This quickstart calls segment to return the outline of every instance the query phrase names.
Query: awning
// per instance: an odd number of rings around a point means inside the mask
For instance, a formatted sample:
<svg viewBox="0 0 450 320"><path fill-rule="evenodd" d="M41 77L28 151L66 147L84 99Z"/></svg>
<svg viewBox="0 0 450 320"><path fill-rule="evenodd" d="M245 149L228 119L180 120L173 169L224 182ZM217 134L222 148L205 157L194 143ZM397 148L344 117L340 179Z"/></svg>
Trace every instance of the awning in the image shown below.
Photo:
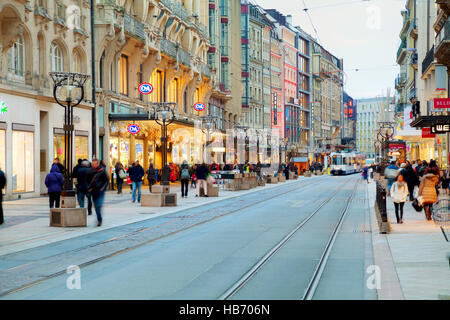
<svg viewBox="0 0 450 320"><path fill-rule="evenodd" d="M437 124L450 124L450 115L441 115L437 116L420 116L411 122L410 126L413 127L419 128L430 127Z"/></svg>

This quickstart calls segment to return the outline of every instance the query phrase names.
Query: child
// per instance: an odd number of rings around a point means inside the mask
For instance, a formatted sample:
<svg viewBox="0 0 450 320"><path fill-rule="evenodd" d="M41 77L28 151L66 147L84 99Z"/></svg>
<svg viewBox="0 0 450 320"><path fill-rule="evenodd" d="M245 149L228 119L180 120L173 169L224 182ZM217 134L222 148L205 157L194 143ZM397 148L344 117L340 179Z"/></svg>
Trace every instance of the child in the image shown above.
<svg viewBox="0 0 450 320"><path fill-rule="evenodd" d="M195 173L193 173L191 177L191 188L194 188L195 190L196 186L197 178Z"/></svg>

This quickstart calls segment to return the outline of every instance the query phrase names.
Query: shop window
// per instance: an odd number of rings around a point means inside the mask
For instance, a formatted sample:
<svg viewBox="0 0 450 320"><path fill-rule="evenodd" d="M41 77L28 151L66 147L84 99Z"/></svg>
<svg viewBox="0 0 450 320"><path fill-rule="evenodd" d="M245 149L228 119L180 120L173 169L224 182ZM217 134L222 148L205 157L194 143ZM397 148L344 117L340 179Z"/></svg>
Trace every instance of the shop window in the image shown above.
<svg viewBox="0 0 450 320"><path fill-rule="evenodd" d="M13 157L12 162L12 186L13 192L30 192L34 191L34 132L16 131L15 129L12 134Z"/></svg>
<svg viewBox="0 0 450 320"><path fill-rule="evenodd" d="M5 172L6 172L6 139L5 141L6 135L6 131L4 130L0 130L0 169Z"/></svg>
<svg viewBox="0 0 450 320"><path fill-rule="evenodd" d="M115 166L115 165L119 159L119 138L117 137L111 137L110 140L110 148L109 146L110 152L110 166Z"/></svg>
<svg viewBox="0 0 450 320"><path fill-rule="evenodd" d="M54 143L53 154L53 159L55 158L59 158L60 162L60 163L65 164L65 146L64 135L58 134L54 134L53 139Z"/></svg>
<svg viewBox="0 0 450 320"><path fill-rule="evenodd" d="M89 141L88 136L75 136L75 159L89 159Z"/></svg>

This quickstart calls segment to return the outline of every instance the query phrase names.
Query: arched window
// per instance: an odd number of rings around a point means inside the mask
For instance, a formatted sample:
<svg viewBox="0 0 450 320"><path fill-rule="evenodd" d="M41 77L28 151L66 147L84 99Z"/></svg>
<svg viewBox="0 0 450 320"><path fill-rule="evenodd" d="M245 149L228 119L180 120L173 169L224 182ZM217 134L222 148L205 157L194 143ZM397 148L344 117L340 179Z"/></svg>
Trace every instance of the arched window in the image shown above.
<svg viewBox="0 0 450 320"><path fill-rule="evenodd" d="M54 72L62 72L63 70L63 57L61 49L59 47L56 43L52 42L50 49L51 61L51 71Z"/></svg>
<svg viewBox="0 0 450 320"><path fill-rule="evenodd" d="M14 76L23 77L25 69L25 51L23 38L20 35L16 40L13 45L8 51L8 70L9 74Z"/></svg>
<svg viewBox="0 0 450 320"><path fill-rule="evenodd" d="M73 57L73 72L78 73L82 73L82 64L80 54L78 52L74 52Z"/></svg>

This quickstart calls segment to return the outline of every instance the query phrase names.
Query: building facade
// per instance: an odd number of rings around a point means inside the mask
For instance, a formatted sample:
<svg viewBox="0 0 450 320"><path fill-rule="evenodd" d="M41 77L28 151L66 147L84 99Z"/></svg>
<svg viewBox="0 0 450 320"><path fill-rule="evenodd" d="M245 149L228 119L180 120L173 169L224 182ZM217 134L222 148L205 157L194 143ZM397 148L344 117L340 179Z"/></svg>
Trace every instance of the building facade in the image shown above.
<svg viewBox="0 0 450 320"><path fill-rule="evenodd" d="M90 33L90 10L88 1L45 1L17 1L5 0L0 2L0 103L4 111L0 115L0 167L6 174L8 182L5 190L7 199L13 199L38 196L47 192L44 182L54 158L58 157L64 165L64 108L57 104L53 96L53 82L48 73L53 72L72 72L91 74L90 62L91 58ZM75 158L90 158L92 152L91 135L92 109L90 84L87 82L85 100L74 110L75 140L73 152Z"/></svg>

